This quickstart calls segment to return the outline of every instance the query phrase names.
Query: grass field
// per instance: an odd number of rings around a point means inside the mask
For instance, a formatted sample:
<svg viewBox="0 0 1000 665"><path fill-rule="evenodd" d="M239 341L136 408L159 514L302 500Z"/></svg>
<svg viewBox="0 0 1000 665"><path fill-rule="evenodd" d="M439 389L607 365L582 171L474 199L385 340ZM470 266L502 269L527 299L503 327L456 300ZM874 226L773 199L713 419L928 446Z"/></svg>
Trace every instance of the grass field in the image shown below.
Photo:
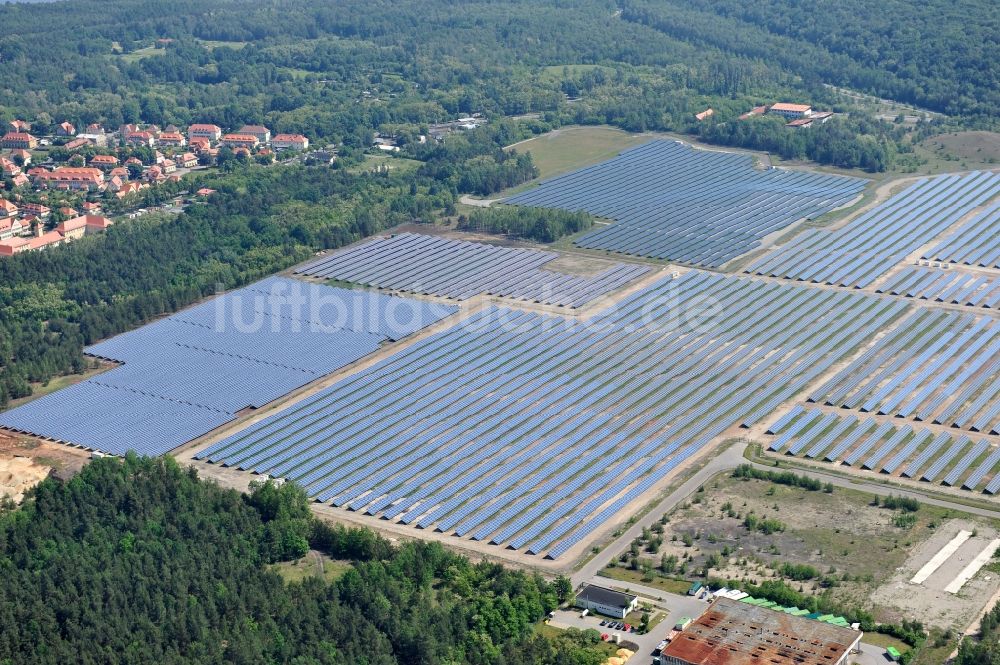
<svg viewBox="0 0 1000 665"><path fill-rule="evenodd" d="M995 169L1000 167L1000 133L984 131L970 131L944 134L926 139L914 147L915 153L928 162L917 169L919 173L935 173L964 170L985 169Z"/></svg>
<svg viewBox="0 0 1000 665"><path fill-rule="evenodd" d="M165 53L165 49L159 49L153 46L149 46L141 49L137 49L134 51L121 55L121 59L126 62L133 63L149 57L161 56Z"/></svg>
<svg viewBox="0 0 1000 665"><path fill-rule="evenodd" d="M556 65L543 67L540 72L539 79L546 82L557 82L563 80L567 74L571 77L575 77L581 74L598 69L603 69L610 74L614 72L613 69L594 64L570 64L566 65Z"/></svg>
<svg viewBox="0 0 1000 665"><path fill-rule="evenodd" d="M568 127L556 130L514 145L518 151L530 153L540 173L540 178L546 178L612 158L627 148L649 141L652 137L648 135L634 134L606 126L590 126L586 127Z"/></svg>
<svg viewBox="0 0 1000 665"><path fill-rule="evenodd" d="M414 170L420 166L422 162L416 160L379 154L378 155L371 154L365 155L364 160L361 164L349 167L348 171L354 173L360 173L383 169L387 169L405 173Z"/></svg>
<svg viewBox="0 0 1000 665"><path fill-rule="evenodd" d="M643 580L644 575L642 571L634 571L628 568L616 565L615 567L604 568L598 575L623 582L656 588L666 592L681 595L687 594L692 582L680 579L655 575L651 580Z"/></svg>
<svg viewBox="0 0 1000 665"><path fill-rule="evenodd" d="M336 581L348 570L352 567L350 563L332 559L316 551L310 551L305 557L292 561L278 563L273 565L272 569L276 572L288 583L299 582L309 577L321 577L328 583Z"/></svg>

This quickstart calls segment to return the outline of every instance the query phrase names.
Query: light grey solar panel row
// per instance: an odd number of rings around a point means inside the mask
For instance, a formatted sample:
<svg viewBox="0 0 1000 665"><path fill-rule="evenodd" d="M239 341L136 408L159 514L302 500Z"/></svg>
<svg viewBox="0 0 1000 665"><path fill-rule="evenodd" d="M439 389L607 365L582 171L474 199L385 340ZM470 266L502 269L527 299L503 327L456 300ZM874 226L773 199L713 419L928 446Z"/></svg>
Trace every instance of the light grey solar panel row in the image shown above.
<svg viewBox="0 0 1000 665"><path fill-rule="evenodd" d="M550 325L551 317L511 313L514 325L500 323L506 316L494 310L429 338L201 452L198 457L299 481L315 498L420 528L430 528L554 557L564 553L617 511L722 432L785 391L797 391L813 372L821 372L864 338L868 330L899 314L898 303L852 293L814 290L729 277L693 274L661 281L586 324ZM668 321L675 313L672 295L702 294L730 313L704 326ZM739 307L750 299L755 308Z"/></svg>
<svg viewBox="0 0 1000 665"><path fill-rule="evenodd" d="M780 169L756 170L748 156L697 150L678 142L659 140L625 151L614 159L547 180L537 187L505 200L509 204L587 211L616 222L596 230L576 242L579 246L680 261L697 265L716 267L760 245L760 239L804 217L817 216L855 198L865 186L863 180Z"/></svg>
<svg viewBox="0 0 1000 665"><path fill-rule="evenodd" d="M377 294L365 294L272 277L180 312L139 329L89 347L86 352L125 363L76 385L70 392L60 391L0 415L1 426L119 455L131 447L145 454L162 454L229 421L245 408L260 407L329 373L376 351L384 341L406 335L457 310L453 307L443 307ZM343 312L334 318L331 309ZM301 299L297 309L290 306Z"/></svg>
<svg viewBox="0 0 1000 665"><path fill-rule="evenodd" d="M746 272L833 285L864 287L869 285L918 248L940 234L964 216L1000 193L1000 175L983 172L976 172L963 176L944 176L922 180L874 208L859 215L844 226L832 230L814 229L799 235L794 243L766 255L749 266ZM905 278L886 284L896 291L915 284L914 278L924 279L907 272ZM977 234L988 244L984 232ZM948 251L932 252L935 257Z"/></svg>
<svg viewBox="0 0 1000 665"><path fill-rule="evenodd" d="M572 308L578 308L639 278L650 271L649 266L617 264L589 277L579 276L542 269L543 265L558 257L556 253L494 246L481 243L408 233L403 233L387 238L377 238L313 261L296 270L297 274L356 283L379 288L399 290L465 300L481 293Z"/></svg>

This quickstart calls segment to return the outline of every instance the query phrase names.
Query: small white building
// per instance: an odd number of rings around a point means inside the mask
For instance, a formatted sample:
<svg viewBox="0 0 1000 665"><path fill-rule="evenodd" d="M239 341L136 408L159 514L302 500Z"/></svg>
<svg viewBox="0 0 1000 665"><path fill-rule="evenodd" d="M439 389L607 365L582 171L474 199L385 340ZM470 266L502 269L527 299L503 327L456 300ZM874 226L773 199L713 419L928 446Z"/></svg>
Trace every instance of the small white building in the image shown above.
<svg viewBox="0 0 1000 665"><path fill-rule="evenodd" d="M768 113L779 115L789 119L794 119L806 117L812 115L812 106L803 104L796 104L779 102L774 104L768 109Z"/></svg>
<svg viewBox="0 0 1000 665"><path fill-rule="evenodd" d="M593 585L586 585L576 597L576 606L604 615L622 619L638 607L638 596L632 595Z"/></svg>

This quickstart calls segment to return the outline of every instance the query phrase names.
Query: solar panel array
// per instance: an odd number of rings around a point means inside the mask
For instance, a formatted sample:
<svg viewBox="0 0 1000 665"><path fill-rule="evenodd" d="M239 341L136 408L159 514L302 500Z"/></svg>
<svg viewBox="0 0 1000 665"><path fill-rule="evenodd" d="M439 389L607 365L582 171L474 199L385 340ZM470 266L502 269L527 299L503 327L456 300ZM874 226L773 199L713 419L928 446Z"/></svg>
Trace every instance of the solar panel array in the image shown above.
<svg viewBox="0 0 1000 665"><path fill-rule="evenodd" d="M767 450L849 465L881 473L974 490L982 486L985 492L992 494L1000 493L1000 447L991 447L986 440L973 443L967 435L924 428L915 429L908 424L897 426L889 422L878 423L874 417L859 418L853 415L844 416L814 408L796 407L768 428L767 433L774 436Z"/></svg>
<svg viewBox="0 0 1000 665"><path fill-rule="evenodd" d="M375 294L338 289L279 278L269 278L85 349L90 354L125 364L0 415L0 426L114 454L123 454L129 449L154 456L168 451L233 419L238 411L248 407L260 407L378 349L388 339L399 339L454 312L457 308Z"/></svg>
<svg viewBox="0 0 1000 665"><path fill-rule="evenodd" d="M755 261L745 272L810 282L861 288L869 285L904 259L1000 192L1000 173L976 172L968 175L954 175L923 179L854 219L843 227L834 229L815 229L798 235L792 243Z"/></svg>
<svg viewBox="0 0 1000 665"><path fill-rule="evenodd" d="M926 309L914 313L810 395L810 401L920 421L928 421L976 432L1000 433L1000 322L990 318L939 310Z"/></svg>
<svg viewBox="0 0 1000 665"><path fill-rule="evenodd" d="M421 342L200 452L200 459L296 481L317 500L410 525L557 558L617 516L680 464L729 428L760 419L905 310L904 302L842 291L821 290L694 272L675 279L665 279L631 296L601 316L585 322L495 308Z"/></svg>
<svg viewBox="0 0 1000 665"><path fill-rule="evenodd" d="M1000 268L1000 202L996 202L984 211L969 221L938 245L924 255L924 258L932 259L973 266Z"/></svg>
<svg viewBox="0 0 1000 665"><path fill-rule="evenodd" d="M877 292L937 302L993 309L1000 307L1000 279L950 270L941 270L919 267L907 267L887 279L885 283L876 290Z"/></svg>
<svg viewBox="0 0 1000 665"><path fill-rule="evenodd" d="M508 198L504 203L585 212L616 221L577 240L577 246L682 262L700 266L716 267L759 246L762 238L801 219L815 217L847 203L859 195L867 182L861 179L782 169L757 170L749 155L695 149L678 141L656 140L625 151L614 159L546 180L536 188Z"/></svg>
<svg viewBox="0 0 1000 665"><path fill-rule="evenodd" d="M482 293L573 308L581 307L601 296L623 286L649 272L649 267L632 264L617 264L589 278L540 269L559 255L552 252L509 248L404 232L395 236L378 238L319 259L297 269L298 274L357 283L364 285L448 297L462 301Z"/></svg>

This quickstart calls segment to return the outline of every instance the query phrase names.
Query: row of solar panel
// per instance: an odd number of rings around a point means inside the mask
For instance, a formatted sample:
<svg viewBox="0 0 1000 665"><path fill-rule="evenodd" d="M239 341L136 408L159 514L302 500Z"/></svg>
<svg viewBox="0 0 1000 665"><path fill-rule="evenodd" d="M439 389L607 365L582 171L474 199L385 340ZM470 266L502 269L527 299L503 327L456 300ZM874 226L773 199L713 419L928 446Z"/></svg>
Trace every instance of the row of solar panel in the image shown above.
<svg viewBox="0 0 1000 665"><path fill-rule="evenodd" d="M0 426L119 455L132 448L145 454L162 454L229 421L243 408L261 406L377 350L388 339L395 339L436 321L457 309L386 296L324 287L281 278L270 278L87 348L87 353L125 363L93 378L0 415Z"/></svg>
<svg viewBox="0 0 1000 665"><path fill-rule="evenodd" d="M946 238L943 242L925 254L924 258L933 259L974 266L1000 268L1000 235L997 231L1000 226L1000 202L996 202Z"/></svg>
<svg viewBox="0 0 1000 665"><path fill-rule="evenodd" d="M575 546L713 439L830 368L842 355L899 315L905 303L847 292L811 289L696 272L650 286L591 323L492 308L465 323L431 337L201 452L199 458L296 481L318 500L404 523L557 558ZM700 321L686 315L699 298L714 302L724 314Z"/></svg>
<svg viewBox="0 0 1000 665"><path fill-rule="evenodd" d="M298 274L345 281L371 286L442 296L462 300L482 293L573 308L578 308L636 279L650 271L646 266L617 264L589 278L539 269L559 255L549 252L506 248L433 236L404 233L391 237L378 238L319 259L297 269Z"/></svg>
<svg viewBox="0 0 1000 665"><path fill-rule="evenodd" d="M945 303L994 309L1000 307L1000 280L994 278L949 270L940 270L918 267L907 267L892 276L876 290L877 292Z"/></svg>
<svg viewBox="0 0 1000 665"><path fill-rule="evenodd" d="M1000 321L944 311L922 310L913 314L810 395L810 401L924 421L930 421L976 432L1000 433Z"/></svg>
<svg viewBox="0 0 1000 665"><path fill-rule="evenodd" d="M974 490L984 484L984 491L990 494L1000 493L1000 447L992 447L984 440L974 443L965 435L952 436L949 432L934 432L927 429L915 430L908 423L898 427L888 422L878 423L872 416L860 420L851 414L847 416L796 406L772 425L766 432L776 436L768 446L769 450L853 466L860 464L860 468L887 474L898 474L904 478L916 479Z"/></svg>
<svg viewBox="0 0 1000 665"><path fill-rule="evenodd" d="M883 203L857 217L845 226L833 230L815 229L799 235L794 242L757 260L746 269L747 273L844 286L862 288L869 285L905 258L943 232L962 218L1000 193L1000 173L975 172L968 175L953 175L921 180Z"/></svg>
<svg viewBox="0 0 1000 665"><path fill-rule="evenodd" d="M585 211L616 222L594 231L575 242L578 246L670 260L715 268L760 245L760 239L802 218L818 216L856 198L867 183L860 179L780 169L758 170L749 155L698 150L676 141L656 140L621 153L614 159L544 181L538 187L506 199L507 204Z"/></svg>

